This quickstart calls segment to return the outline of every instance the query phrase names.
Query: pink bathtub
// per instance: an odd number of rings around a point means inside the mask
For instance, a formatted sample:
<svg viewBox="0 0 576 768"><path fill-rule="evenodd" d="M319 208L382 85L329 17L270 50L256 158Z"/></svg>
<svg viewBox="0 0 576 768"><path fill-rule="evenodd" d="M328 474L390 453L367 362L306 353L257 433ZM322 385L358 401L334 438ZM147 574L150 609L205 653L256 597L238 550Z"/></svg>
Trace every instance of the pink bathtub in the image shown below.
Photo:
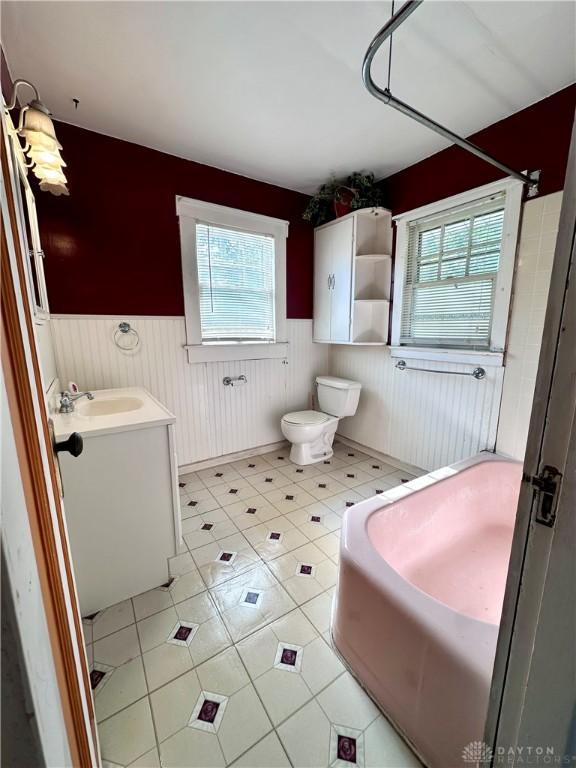
<svg viewBox="0 0 576 768"><path fill-rule="evenodd" d="M343 525L339 579L332 620L333 641L349 667L430 768L462 766L462 749L471 741L482 740L522 470L521 464L486 453L433 473L380 496L370 498L347 510Z"/></svg>

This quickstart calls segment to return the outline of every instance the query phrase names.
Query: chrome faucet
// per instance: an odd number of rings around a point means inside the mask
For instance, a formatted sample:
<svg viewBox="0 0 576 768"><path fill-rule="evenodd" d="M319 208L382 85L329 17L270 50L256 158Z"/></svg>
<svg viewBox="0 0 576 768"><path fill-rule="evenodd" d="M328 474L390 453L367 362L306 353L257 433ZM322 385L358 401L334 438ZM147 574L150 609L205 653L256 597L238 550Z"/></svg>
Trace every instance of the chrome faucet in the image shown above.
<svg viewBox="0 0 576 768"><path fill-rule="evenodd" d="M89 400L94 400L94 395L90 392L88 392L73 394L66 390L60 393L60 402L59 413L69 413L74 412L75 406L75 401L79 400L80 398L85 397Z"/></svg>

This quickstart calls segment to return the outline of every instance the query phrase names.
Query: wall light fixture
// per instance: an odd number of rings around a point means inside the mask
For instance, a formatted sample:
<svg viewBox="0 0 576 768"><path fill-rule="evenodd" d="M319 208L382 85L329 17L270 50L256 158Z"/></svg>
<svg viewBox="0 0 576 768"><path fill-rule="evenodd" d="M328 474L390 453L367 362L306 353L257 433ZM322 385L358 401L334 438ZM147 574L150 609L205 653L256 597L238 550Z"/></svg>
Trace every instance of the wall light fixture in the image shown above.
<svg viewBox="0 0 576 768"><path fill-rule="evenodd" d="M16 107L17 92L20 85L26 85L34 91L34 99L22 107L16 134L25 140L24 147L19 146L28 159L26 166L30 168L38 179L41 190L48 191L57 196L62 195L69 195L66 178L62 170L66 165L60 154L62 147L56 137L54 125L50 117L50 112L41 101L37 89L30 81L19 79L14 82L11 102L7 106L8 111Z"/></svg>

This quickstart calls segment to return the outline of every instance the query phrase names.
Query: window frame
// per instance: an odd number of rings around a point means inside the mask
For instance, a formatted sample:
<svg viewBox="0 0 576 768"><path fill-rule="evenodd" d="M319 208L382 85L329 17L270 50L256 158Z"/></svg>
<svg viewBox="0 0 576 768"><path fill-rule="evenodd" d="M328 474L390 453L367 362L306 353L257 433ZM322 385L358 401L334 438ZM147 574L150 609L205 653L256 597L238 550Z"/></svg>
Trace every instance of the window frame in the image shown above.
<svg viewBox="0 0 576 768"><path fill-rule="evenodd" d="M176 196L176 210L179 222L185 309L186 345L189 363L253 359L284 358L287 353L286 328L286 242L288 234L288 221L180 196ZM275 341L239 341L211 342L202 340L199 281L198 277L196 243L196 223L206 224L274 237L275 265L275 283L274 290L275 312Z"/></svg>
<svg viewBox="0 0 576 768"><path fill-rule="evenodd" d="M6 113L7 130L10 137L9 150L15 174L15 200L16 210L20 220L20 231L21 249L26 261L26 280L30 297L30 304L33 309L35 324L41 325L49 321L50 315L43 260L44 254L41 243L36 206L35 197L28 179L28 168L10 115ZM31 262L33 262L36 282L34 282Z"/></svg>
<svg viewBox="0 0 576 768"><path fill-rule="evenodd" d="M398 358L478 364L486 366L502 366L506 344L512 285L515 265L523 190L523 182L514 179L506 178L401 214L393 218L396 228L396 248L394 270L394 287L392 312L391 357ZM483 350L434 346L414 346L400 343L401 325L409 242L409 225L421 219L449 214L451 210L473 205L482 199L503 192L505 193L502 245L499 267L496 280L489 349Z"/></svg>

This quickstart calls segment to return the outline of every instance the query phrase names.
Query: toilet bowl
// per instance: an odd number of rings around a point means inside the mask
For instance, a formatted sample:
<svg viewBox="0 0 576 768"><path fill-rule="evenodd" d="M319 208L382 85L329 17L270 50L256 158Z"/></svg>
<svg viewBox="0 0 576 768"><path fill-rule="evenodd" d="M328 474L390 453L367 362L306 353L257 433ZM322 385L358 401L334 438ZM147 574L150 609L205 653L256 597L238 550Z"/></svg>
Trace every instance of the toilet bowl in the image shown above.
<svg viewBox="0 0 576 768"><path fill-rule="evenodd" d="M328 376L321 376L316 379L318 398L321 411L306 410L288 413L281 419L281 429L284 436L292 445L290 456L291 461L299 465L306 465L316 463L333 455L332 443L341 417L353 415L356 411L360 395L361 383Z"/></svg>

